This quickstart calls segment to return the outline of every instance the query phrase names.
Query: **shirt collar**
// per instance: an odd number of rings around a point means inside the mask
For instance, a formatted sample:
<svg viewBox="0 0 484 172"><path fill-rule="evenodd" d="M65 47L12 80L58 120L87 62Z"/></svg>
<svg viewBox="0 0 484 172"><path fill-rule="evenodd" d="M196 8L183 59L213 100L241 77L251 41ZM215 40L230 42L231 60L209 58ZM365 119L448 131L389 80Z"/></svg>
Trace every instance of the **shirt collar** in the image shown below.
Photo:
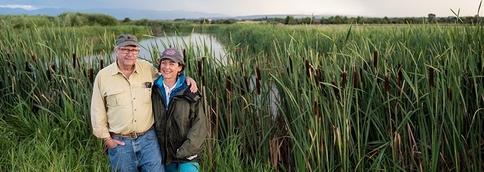
<svg viewBox="0 0 484 172"><path fill-rule="evenodd" d="M121 73L122 73L117 64L117 60L115 63L114 62L111 68L111 74L114 75ZM135 67L133 73L138 73L138 71L140 68L140 66L138 60L136 60L135 65Z"/></svg>
<svg viewBox="0 0 484 172"><path fill-rule="evenodd" d="M172 91L177 85L177 83L176 83L171 87L167 86L164 82L163 85L165 89L165 90L167 93Z"/></svg>

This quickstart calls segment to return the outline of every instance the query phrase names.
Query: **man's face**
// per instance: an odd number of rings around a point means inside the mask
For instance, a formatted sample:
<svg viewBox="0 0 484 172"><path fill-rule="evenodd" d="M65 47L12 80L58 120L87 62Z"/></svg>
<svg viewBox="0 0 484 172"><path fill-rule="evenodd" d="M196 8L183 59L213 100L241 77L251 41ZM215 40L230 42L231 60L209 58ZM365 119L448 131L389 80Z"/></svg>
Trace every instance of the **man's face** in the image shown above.
<svg viewBox="0 0 484 172"><path fill-rule="evenodd" d="M118 65L131 66L132 66L135 64L138 54L140 50L138 47L132 46L123 46L125 47L120 47L116 48L116 52L117 56Z"/></svg>
<svg viewBox="0 0 484 172"><path fill-rule="evenodd" d="M181 72L183 68L180 64L172 60L168 59L162 59L160 63L159 70L162 75L164 79L169 79L176 78L179 72Z"/></svg>

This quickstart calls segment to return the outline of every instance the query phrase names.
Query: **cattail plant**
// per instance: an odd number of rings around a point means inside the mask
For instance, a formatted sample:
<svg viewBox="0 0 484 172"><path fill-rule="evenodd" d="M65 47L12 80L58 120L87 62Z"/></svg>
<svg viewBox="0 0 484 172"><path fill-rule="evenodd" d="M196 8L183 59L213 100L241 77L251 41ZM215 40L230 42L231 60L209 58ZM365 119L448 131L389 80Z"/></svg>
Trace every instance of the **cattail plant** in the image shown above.
<svg viewBox="0 0 484 172"><path fill-rule="evenodd" d="M226 76L225 81L226 90L228 93L228 95L232 94L232 82L231 82L232 80L230 76ZM229 98L228 100L230 100Z"/></svg>
<svg viewBox="0 0 484 172"><path fill-rule="evenodd" d="M32 71L31 66L30 68L30 63L26 61L25 64L25 68L26 72L31 73Z"/></svg>
<svg viewBox="0 0 484 172"><path fill-rule="evenodd" d="M331 82L333 86L333 91L336 97L336 99L339 99L340 95L340 90L337 86L336 80L335 82L334 80Z"/></svg>
<svg viewBox="0 0 484 172"><path fill-rule="evenodd" d="M288 56L289 63L288 66L289 66L288 69L288 74L292 74L293 72L293 64L291 56Z"/></svg>
<svg viewBox="0 0 484 172"><path fill-rule="evenodd" d="M261 79L261 75L259 67L256 67L256 80L255 78L256 85L255 83L256 87L256 94L259 95L260 95L261 91L261 85L260 81Z"/></svg>
<svg viewBox="0 0 484 172"><path fill-rule="evenodd" d="M31 58L34 64L35 63L37 62L37 58L36 54L32 54L31 57Z"/></svg>
<svg viewBox="0 0 484 172"><path fill-rule="evenodd" d="M100 59L99 66L100 64L100 69L103 69L104 67L104 59Z"/></svg>
<svg viewBox="0 0 484 172"><path fill-rule="evenodd" d="M352 76L353 82L353 87L356 88L361 88L361 84L360 75L360 70L357 70L355 66L353 66L353 72Z"/></svg>
<svg viewBox="0 0 484 172"><path fill-rule="evenodd" d="M249 77L248 77L244 75L243 80L243 88L245 88L241 90L244 90L242 94L245 95L245 94L251 92L249 91L250 85L250 81Z"/></svg>
<svg viewBox="0 0 484 172"><path fill-rule="evenodd" d="M78 68L79 65L78 62L76 53L72 53L72 65L74 69Z"/></svg>
<svg viewBox="0 0 484 172"><path fill-rule="evenodd" d="M386 93L390 93L390 87L391 89L390 84L390 77L388 73L386 75L385 73L384 80L384 89Z"/></svg>
<svg viewBox="0 0 484 172"><path fill-rule="evenodd" d="M277 172L278 170L279 172L279 166L281 156L279 139L276 137L272 137L269 142L269 150L270 154L271 164L274 170L275 168Z"/></svg>
<svg viewBox="0 0 484 172"><path fill-rule="evenodd" d="M435 87L434 78L435 78L434 69L432 67L428 67L428 82L430 87Z"/></svg>
<svg viewBox="0 0 484 172"><path fill-rule="evenodd" d="M321 69L317 69L316 72L317 80L316 78L317 83L321 86L321 85L324 81L325 79L324 75L324 71Z"/></svg>
<svg viewBox="0 0 484 172"><path fill-rule="evenodd" d="M189 61L187 55L186 57L187 52L186 54L186 49L182 49L182 52L184 60L186 64L186 66L189 66Z"/></svg>
<svg viewBox="0 0 484 172"><path fill-rule="evenodd" d="M93 83L94 81L94 69L93 68L89 68L88 71L88 77L90 82Z"/></svg>
<svg viewBox="0 0 484 172"><path fill-rule="evenodd" d="M400 89L404 89L402 88L403 86L403 79L404 81L403 75L403 71L402 73L403 68L401 64L399 64L397 78L397 84L399 88Z"/></svg>
<svg viewBox="0 0 484 172"><path fill-rule="evenodd" d="M200 81L202 86L205 85L206 82L204 81L206 80L204 74L204 65L205 57L201 57L197 62L197 74L199 77L201 81Z"/></svg>
<svg viewBox="0 0 484 172"><path fill-rule="evenodd" d="M345 88L347 81L347 72L345 71L344 70L341 74L341 88Z"/></svg>
<svg viewBox="0 0 484 172"><path fill-rule="evenodd" d="M377 70L378 62L378 52L379 51L375 50L373 52L373 66L375 70Z"/></svg>
<svg viewBox="0 0 484 172"><path fill-rule="evenodd" d="M307 60L305 60L306 71L306 75L308 79L312 78L313 74L313 68L309 61Z"/></svg>

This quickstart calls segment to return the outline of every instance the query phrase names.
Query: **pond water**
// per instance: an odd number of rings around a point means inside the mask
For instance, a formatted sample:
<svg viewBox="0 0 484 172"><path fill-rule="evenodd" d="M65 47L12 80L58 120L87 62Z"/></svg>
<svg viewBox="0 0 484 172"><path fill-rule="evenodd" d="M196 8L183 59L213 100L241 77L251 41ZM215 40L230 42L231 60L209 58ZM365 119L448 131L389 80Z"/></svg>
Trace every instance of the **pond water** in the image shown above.
<svg viewBox="0 0 484 172"><path fill-rule="evenodd" d="M226 64L225 52L224 47L215 37L209 34L195 33L191 33L190 35L184 36L165 36L157 37L146 39L140 40L141 50L139 55L141 59L142 58L150 60L152 59L156 59L160 52L162 52L165 48L174 47L181 49L187 49L187 47L192 47L194 50L197 57L184 57L187 58L198 58L202 56L209 57L213 57L217 60L222 64Z"/></svg>
<svg viewBox="0 0 484 172"><path fill-rule="evenodd" d="M215 58L219 63L223 65L227 64L226 53L223 45L213 36L209 34L195 33L190 33L192 34L181 36L164 36L156 37L145 39L140 40L141 49L139 54L139 58L144 59L151 61L158 58L159 53L170 47L175 47L179 49L187 49L187 47L193 48L195 53L195 57L184 57L188 58L211 57ZM92 55L83 57L83 61L84 59L89 65L103 57L101 55ZM115 55L116 54L112 53L109 62L105 62L105 65L109 64L115 61Z"/></svg>

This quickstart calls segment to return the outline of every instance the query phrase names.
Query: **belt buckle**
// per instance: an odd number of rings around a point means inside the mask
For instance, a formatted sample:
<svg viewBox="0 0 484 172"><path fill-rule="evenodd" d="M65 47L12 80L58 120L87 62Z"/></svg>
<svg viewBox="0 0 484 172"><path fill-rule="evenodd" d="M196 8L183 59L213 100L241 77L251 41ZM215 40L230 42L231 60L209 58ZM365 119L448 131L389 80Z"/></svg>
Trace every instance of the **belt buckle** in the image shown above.
<svg viewBox="0 0 484 172"><path fill-rule="evenodd" d="M139 137L138 133L134 132L133 132L129 134L129 137L133 139L137 139Z"/></svg>

